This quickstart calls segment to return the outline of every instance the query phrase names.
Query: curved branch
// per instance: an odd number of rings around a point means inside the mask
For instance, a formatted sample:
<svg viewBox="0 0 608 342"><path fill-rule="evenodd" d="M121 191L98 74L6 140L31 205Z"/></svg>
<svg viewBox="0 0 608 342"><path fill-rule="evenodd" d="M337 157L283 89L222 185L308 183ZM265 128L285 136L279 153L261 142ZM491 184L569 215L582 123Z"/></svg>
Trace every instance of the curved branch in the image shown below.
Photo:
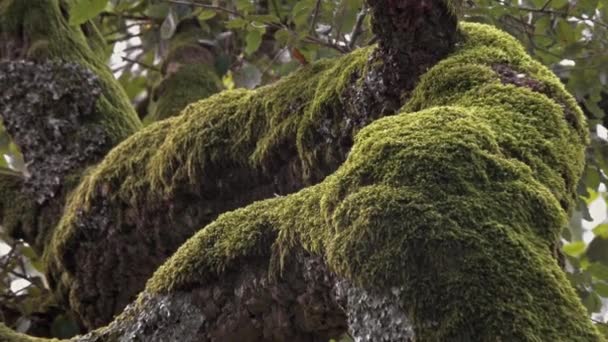
<svg viewBox="0 0 608 342"><path fill-rule="evenodd" d="M51 281L89 327L99 326L121 311L143 287L153 270L175 251L185 240L220 214L265 198L292 193L322 180L342 164L350 150L356 132L379 117L394 114L408 95L420 74L447 53L455 34L455 20L442 2L436 1L436 9L418 19L416 26L430 25L449 35L442 50L433 51L433 58L422 58L413 47L407 48L408 60L390 50L369 48L357 51L333 61L325 61L305 67L278 83L256 90L227 92L190 106L179 116L150 126L122 144L85 178L68 204L47 256ZM412 44L431 39L426 36L416 36L421 32L432 32L434 38L439 34L430 29L408 32ZM448 24L436 24L449 16ZM378 16L392 13L377 11Z"/></svg>

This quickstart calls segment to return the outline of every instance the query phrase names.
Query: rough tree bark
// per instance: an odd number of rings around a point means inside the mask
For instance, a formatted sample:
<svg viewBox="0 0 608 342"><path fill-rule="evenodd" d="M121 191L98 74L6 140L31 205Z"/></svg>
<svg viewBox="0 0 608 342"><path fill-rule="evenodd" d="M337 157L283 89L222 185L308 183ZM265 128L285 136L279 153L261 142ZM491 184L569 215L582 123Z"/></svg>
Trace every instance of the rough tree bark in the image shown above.
<svg viewBox="0 0 608 342"><path fill-rule="evenodd" d="M347 331L361 341L573 340L603 340L587 316L556 260L559 233L572 206L587 137L583 114L553 74L530 58L514 39L488 26L469 24L456 28L457 3L440 0L369 0L380 46L359 50L338 59L315 63L270 86L251 91L227 91L190 106L179 115L143 128L113 149L80 177L83 168L100 159L97 153L79 158L64 168L24 153L32 167L59 169L60 184L43 182L54 194L32 206L55 204L46 230L31 222L39 209L23 210L0 198L3 220L44 252L51 284L89 328L111 324L73 340L216 341L323 341ZM5 42L19 47L20 57L34 58L39 63L3 62L0 75L24 82L18 75L39 72L60 75L67 69L82 79L94 72L91 92L101 94L93 104L65 94L66 122L91 122L105 137L118 125L125 134L108 137L107 148L139 128L132 109L106 112L105 103L124 103L124 96L93 55L93 28L69 28L58 1L0 0L0 15ZM27 95L5 88L3 101L17 109L28 104L22 115L26 120L33 105L43 117L55 118L53 101L35 107ZM11 126L14 110L4 110L1 117L18 143L22 125ZM29 340L0 326L0 339ZM70 78L52 77L59 87L69 89ZM7 191L23 194L14 181L5 181ZM39 135L55 128L28 124ZM112 320L142 289L138 299ZM116 114L114 127L102 125ZM74 55L61 53L69 43ZM54 57L62 62L41 62Z"/></svg>

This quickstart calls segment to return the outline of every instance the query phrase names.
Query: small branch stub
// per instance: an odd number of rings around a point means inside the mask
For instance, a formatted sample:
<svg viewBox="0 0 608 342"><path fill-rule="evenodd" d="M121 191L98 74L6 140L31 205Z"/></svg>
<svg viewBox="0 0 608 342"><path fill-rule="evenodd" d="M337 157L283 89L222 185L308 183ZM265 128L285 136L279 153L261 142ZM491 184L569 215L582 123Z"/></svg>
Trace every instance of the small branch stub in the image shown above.
<svg viewBox="0 0 608 342"><path fill-rule="evenodd" d="M403 103L417 83L420 76L436 63L447 56L453 49L458 37L456 12L453 4L447 0L368 0L367 2L372 11L372 28L378 39L379 47L374 57L378 65L372 78L376 79L380 78L386 103L382 106L389 111L396 111Z"/></svg>

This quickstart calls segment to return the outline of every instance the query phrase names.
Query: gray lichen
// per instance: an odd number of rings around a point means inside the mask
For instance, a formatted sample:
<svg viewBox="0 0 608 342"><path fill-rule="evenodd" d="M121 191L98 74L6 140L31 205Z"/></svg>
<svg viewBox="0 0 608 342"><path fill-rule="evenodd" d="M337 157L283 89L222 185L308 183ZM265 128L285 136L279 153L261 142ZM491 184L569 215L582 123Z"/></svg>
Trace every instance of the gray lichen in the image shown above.
<svg viewBox="0 0 608 342"><path fill-rule="evenodd" d="M175 293L170 295L154 296L143 292L139 303L132 304L125 309L124 315L130 316L130 320L118 322L109 326L106 331L112 332L113 340L120 342L142 341L157 342L182 341L186 342L199 340L197 334L205 321L205 317L199 308L192 304L194 300L191 293ZM97 330L81 337L75 339L79 342L91 342L104 341L108 338Z"/></svg>
<svg viewBox="0 0 608 342"><path fill-rule="evenodd" d="M402 289L394 288L383 292L377 291L369 291L360 287L355 286L345 280L336 283L335 292L338 299L346 302L345 309L348 319L348 326L349 334L354 338L355 342L374 342L415 341L415 335L413 326L401 305L402 301L401 297Z"/></svg>
<svg viewBox="0 0 608 342"><path fill-rule="evenodd" d="M36 198L39 203L43 203L56 195L66 175L86 162L99 158L107 148L109 141L104 129L99 125L88 123L95 111L95 104L102 91L99 79L89 70L77 64L52 61L37 63L26 61L8 61L0 63L0 114L8 132L20 148L26 162L27 172L25 186Z"/></svg>

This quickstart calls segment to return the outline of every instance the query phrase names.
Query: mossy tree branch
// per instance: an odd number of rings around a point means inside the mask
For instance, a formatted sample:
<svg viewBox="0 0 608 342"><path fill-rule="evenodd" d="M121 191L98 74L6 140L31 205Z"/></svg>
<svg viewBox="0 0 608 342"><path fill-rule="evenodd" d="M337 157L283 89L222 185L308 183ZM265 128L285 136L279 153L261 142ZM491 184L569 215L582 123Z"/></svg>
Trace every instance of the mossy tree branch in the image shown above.
<svg viewBox="0 0 608 342"><path fill-rule="evenodd" d="M277 83L257 90L227 92L190 106L177 117L149 126L111 152L106 159L85 178L69 202L46 256L51 280L90 328L106 323L124 308L142 288L152 272L189 237L222 213L262 199L291 193L320 181L337 169L351 149L354 134L364 126L381 116L393 114L404 99L400 93L410 91L414 84L395 80L386 63L398 63L382 52L369 47L333 61L325 61L307 67ZM448 24L432 15L451 16L442 1L432 2L438 9L416 22L418 26L441 24L440 31L451 37L442 50L434 50L433 59L407 59L410 79L415 80L430 66L447 53L454 42L456 20L452 17ZM169 71L174 64L189 73L180 60L189 65L199 65L204 54L191 52L197 49L189 43L182 46L180 36L176 36L175 46L183 52L169 59L165 67ZM410 33L410 42L427 41L418 30ZM184 42L188 42L189 27L184 27ZM107 255L99 259L99 249ZM180 87L168 87L172 91L179 91ZM413 57L415 48L407 50ZM409 12L399 14L407 18ZM411 67L413 62L422 64ZM426 33L436 32L428 28Z"/></svg>
<svg viewBox="0 0 608 342"><path fill-rule="evenodd" d="M421 341L506 340L606 341L589 319L554 255L560 232L575 201L575 184L581 173L587 136L583 114L555 76L528 56L512 37L484 25L462 24L463 37L456 52L425 74L400 114L375 121L358 133L350 155L337 171L318 184L287 196L262 201L222 215L191 238L152 276L140 298L108 326L73 340L77 341L101 341L122 339L169 340L178 337L203 341L242 338L252 341L283 340L320 340L340 333L347 326L354 336L366 340L404 341L414 337ZM213 99L200 103L211 110ZM280 314L285 312L296 313L288 318Z"/></svg>

